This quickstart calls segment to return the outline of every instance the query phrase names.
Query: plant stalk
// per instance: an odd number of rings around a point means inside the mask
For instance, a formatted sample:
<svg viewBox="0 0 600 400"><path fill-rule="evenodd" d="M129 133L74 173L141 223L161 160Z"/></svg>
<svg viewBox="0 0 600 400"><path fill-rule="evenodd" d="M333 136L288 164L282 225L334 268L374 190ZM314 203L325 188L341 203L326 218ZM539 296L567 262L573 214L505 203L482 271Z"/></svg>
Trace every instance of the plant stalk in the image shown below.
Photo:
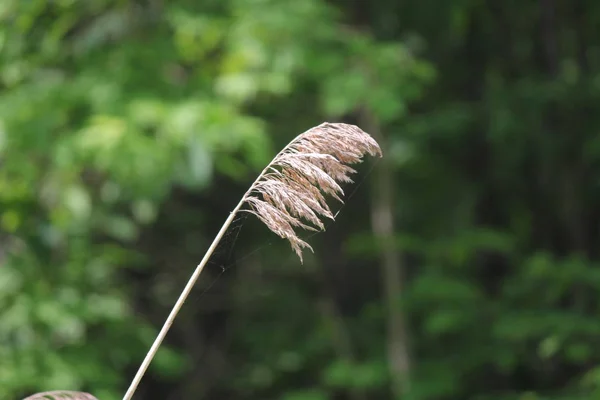
<svg viewBox="0 0 600 400"><path fill-rule="evenodd" d="M296 139L293 139L287 146L282 149L262 171L255 180L230 214L213 241L211 245L189 279L186 285L172 309L169 315L133 379L126 393L122 400L131 400L141 380L167 334L176 317L194 286L202 271L229 227L252 191L255 185L271 167L272 162L290 146Z"/></svg>
<svg viewBox="0 0 600 400"><path fill-rule="evenodd" d="M177 315L194 286L197 280L214 251L235 217L245 200L245 196L230 214L213 241L211 245L189 279L185 287L181 293L164 324L138 370L127 391L122 400L130 400L135 392L141 380L152 360L156 354L162 342L166 336Z"/></svg>
<svg viewBox="0 0 600 400"><path fill-rule="evenodd" d="M394 172L389 163L383 162L378 172L372 208L372 226L375 235L381 243L381 263L385 300L387 311L387 345L388 361L391 374L391 388L394 399L403 399L409 396L411 387L411 363L409 351L409 337L403 310L399 302L403 289L403 265L401 255L394 243L395 228L394 223L394 200L393 196L394 180ZM364 108L361 113L364 124L378 142L385 146L385 139L382 134L379 119L369 110Z"/></svg>

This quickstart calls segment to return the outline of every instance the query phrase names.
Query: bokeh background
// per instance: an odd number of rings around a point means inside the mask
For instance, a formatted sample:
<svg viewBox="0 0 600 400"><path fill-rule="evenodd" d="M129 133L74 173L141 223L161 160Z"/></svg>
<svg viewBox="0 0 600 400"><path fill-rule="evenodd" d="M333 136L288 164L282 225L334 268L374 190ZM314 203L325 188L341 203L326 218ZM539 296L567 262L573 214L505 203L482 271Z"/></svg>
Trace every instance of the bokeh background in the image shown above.
<svg viewBox="0 0 600 400"><path fill-rule="evenodd" d="M257 174L290 139L325 120L357 124L380 141L386 157L361 164L355 185L350 185L336 222L316 236L304 235L316 250L301 264L286 244L252 217L237 220L206 269L140 387L135 399L432 400L571 400L600 398L600 2L589 0L494 1L490 0L1 0L0 5L0 399L18 399L34 392L53 389L87 390L103 400L119 400L184 284L223 222Z"/></svg>

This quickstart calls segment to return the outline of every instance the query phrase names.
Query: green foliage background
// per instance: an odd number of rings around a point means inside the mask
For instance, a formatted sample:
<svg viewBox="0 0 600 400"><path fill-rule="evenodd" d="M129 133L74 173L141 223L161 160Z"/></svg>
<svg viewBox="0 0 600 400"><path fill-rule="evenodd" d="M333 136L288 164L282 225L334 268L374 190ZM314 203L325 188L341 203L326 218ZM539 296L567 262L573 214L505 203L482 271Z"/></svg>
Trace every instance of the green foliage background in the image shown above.
<svg viewBox="0 0 600 400"><path fill-rule="evenodd" d="M139 390L139 399L282 399L287 400L382 399L483 400L590 399L600 395L600 270L598 249L600 229L600 118L596 112L600 98L600 5L590 0L490 1L379 0L370 2L326 0L1 0L0 5L0 399L17 399L37 391L56 389L87 390L103 400L119 399L192 270L242 193L273 155L295 135L325 120L356 123L382 141L385 159L362 166L349 200L327 232L309 239L316 251L301 266L285 244L250 217L232 229L184 309ZM390 315L394 312L405 320L410 368L399 392L394 390L395 375L390 369ZM377 204L388 209L395 225L392 238L377 236ZM384 260L394 254L402 285L386 293L390 270Z"/></svg>

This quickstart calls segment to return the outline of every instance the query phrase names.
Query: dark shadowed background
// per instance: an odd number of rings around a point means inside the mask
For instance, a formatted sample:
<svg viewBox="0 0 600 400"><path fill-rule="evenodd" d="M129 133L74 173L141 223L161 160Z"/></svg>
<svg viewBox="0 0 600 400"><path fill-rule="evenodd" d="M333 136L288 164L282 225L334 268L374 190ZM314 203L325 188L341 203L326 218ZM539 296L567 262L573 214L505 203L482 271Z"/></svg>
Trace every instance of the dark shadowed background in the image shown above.
<svg viewBox="0 0 600 400"><path fill-rule="evenodd" d="M37 391L56 389L87 390L102 400L119 400L184 284L234 206L263 167L296 135L326 120L356 124L380 141L385 157L360 164L356 184L346 187L346 205L331 204L340 215L327 231L307 239L316 251L301 264L286 244L252 216L235 221L201 278L134 398L142 400L390 400L571 400L600 398L600 2L590 0L374 0L370 1L312 0L1 0L0 5L0 400L15 400Z"/></svg>

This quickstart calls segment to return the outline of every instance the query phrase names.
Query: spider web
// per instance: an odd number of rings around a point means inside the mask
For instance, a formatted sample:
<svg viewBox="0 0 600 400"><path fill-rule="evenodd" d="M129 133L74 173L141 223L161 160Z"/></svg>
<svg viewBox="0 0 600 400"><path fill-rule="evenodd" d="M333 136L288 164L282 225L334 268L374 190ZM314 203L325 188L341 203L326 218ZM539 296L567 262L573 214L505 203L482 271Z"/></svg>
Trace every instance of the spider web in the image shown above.
<svg viewBox="0 0 600 400"><path fill-rule="evenodd" d="M245 213L239 213L234 219L222 238L217 247L211 256L206 266L212 273L213 276L206 285L196 297L200 297L204 295L216 284L219 279L226 271L235 266L236 262L234 255L234 249L242 229L243 225L249 215Z"/></svg>
<svg viewBox="0 0 600 400"><path fill-rule="evenodd" d="M203 279L204 283L203 288L197 291L198 294L192 295L193 301L198 301L210 292L215 291L215 286L226 272L250 257L254 257L261 253L265 248L278 241L283 242L282 246L288 245L285 240L268 231L268 239L260 239L259 246L246 244L247 237L243 239L243 243L239 243L245 248L254 250L246 251L244 250L242 255L238 258L235 253L235 247L242 232L242 228L247 221L249 216L251 225L257 224L262 225L260 221L252 215L241 211L235 218L207 264L207 268L211 271L208 279ZM375 163L373 163L366 173L359 172L361 178L357 183L345 185L349 189L342 204L336 203L332 210L337 218L345 206L350 200L359 190L366 179L371 173ZM226 372L220 371L212 377L220 381ZM305 236L307 240L322 232L306 233L302 236ZM324 222L327 230L335 221L329 220ZM249 226L245 232L246 236L254 231L252 230L253 226ZM209 346L211 342L212 337L209 333L206 340ZM228 334L225 332L216 333L217 336Z"/></svg>
<svg viewBox="0 0 600 400"><path fill-rule="evenodd" d="M237 258L236 259L234 250L243 226L247 219L251 214L242 212L238 213L217 247L206 266L212 271L213 276L197 296L198 298L204 296L228 270L234 267L241 261L259 253L281 238L274 236L263 244ZM371 173L378 160L371 164L367 171L358 173L361 177L358 182L348 184L342 186L349 186L353 189L347 193L343 204L338 204L334 213L334 218L338 216L349 201L358 191ZM316 232L300 234L304 240L308 240L319 234L324 233L321 231ZM325 223L325 231L336 221L328 220L323 222Z"/></svg>

